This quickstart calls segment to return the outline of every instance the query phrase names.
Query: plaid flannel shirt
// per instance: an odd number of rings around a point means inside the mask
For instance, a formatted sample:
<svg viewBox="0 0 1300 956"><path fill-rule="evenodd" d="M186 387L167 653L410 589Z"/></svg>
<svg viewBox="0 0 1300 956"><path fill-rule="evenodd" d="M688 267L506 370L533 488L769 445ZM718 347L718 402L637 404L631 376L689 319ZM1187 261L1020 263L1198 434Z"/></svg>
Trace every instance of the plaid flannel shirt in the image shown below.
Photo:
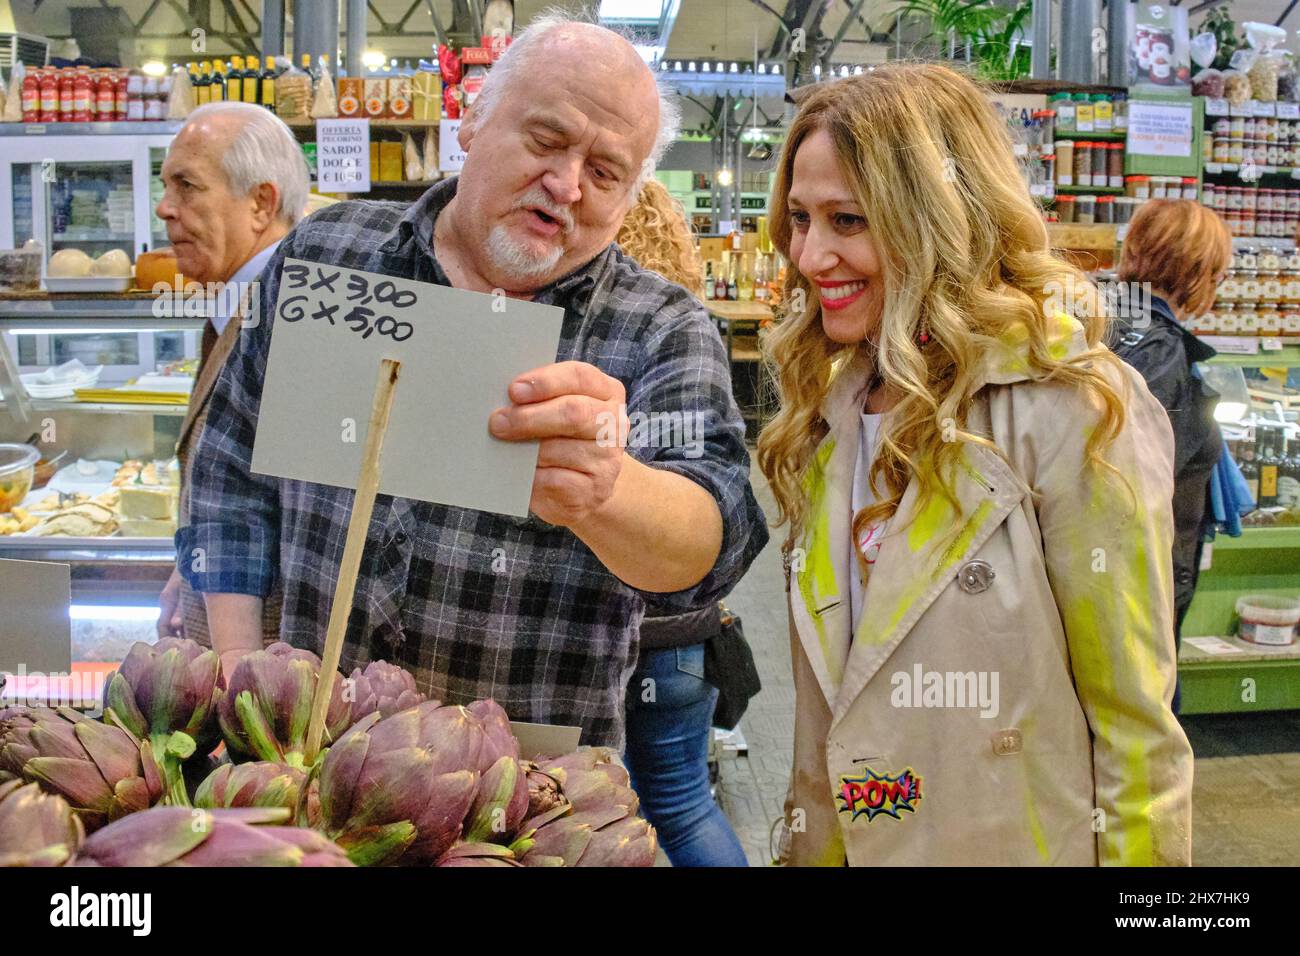
<svg viewBox="0 0 1300 956"><path fill-rule="evenodd" d="M635 433L636 413L681 413L703 426L698 447L628 445L635 458L694 480L714 496L723 520L723 545L714 567L698 585L672 594L644 593L619 581L571 531L543 522L380 495L375 504L342 656L345 672L372 659L385 658L410 670L424 694L451 704L492 696L517 720L581 726L584 744L622 745L624 687L635 663L638 630L647 597L667 612L702 606L728 593L769 537L750 486L743 423L731 394L729 368L719 334L700 303L683 289L640 267L613 244L587 265L542 291L535 300L565 309L557 360L588 361L624 384ZM353 200L330 207L302 222L284 241L260 277L260 322L244 330L214 389L208 418L194 454L188 525L177 531L178 568L196 591L266 595L278 577L284 592L283 640L321 653L353 496L352 490L252 474L250 466L282 262L289 257L449 285L433 253L433 223L457 188L453 179L429 189L414 205ZM431 467L457 467L432 451Z"/></svg>

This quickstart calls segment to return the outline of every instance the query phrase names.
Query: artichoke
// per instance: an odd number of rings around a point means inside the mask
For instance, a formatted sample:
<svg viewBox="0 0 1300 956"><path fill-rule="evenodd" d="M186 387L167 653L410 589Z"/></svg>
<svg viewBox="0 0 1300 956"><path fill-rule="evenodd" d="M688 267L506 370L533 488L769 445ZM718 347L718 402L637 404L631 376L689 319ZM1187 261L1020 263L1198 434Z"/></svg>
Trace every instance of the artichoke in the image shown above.
<svg viewBox="0 0 1300 956"><path fill-rule="evenodd" d="M455 842L478 791L478 767L485 736L481 723L465 707L426 702L384 719L376 711L361 720L330 748L320 767L320 828L348 851L349 858L359 865L429 865L443 855Z"/></svg>
<svg viewBox="0 0 1300 956"><path fill-rule="evenodd" d="M343 850L315 831L284 825L291 813L284 808L259 808L196 810L178 807L158 807L113 823L88 838L75 858L75 865L113 867L170 866L246 867L251 866L352 866Z"/></svg>
<svg viewBox="0 0 1300 956"><path fill-rule="evenodd" d="M480 755L480 765L477 769L483 774L503 756L509 756L514 760L519 760L519 746L505 711L498 703L491 699L475 700L465 708L481 722L485 735L484 746Z"/></svg>
<svg viewBox="0 0 1300 956"><path fill-rule="evenodd" d="M84 838L83 826L66 801L60 796L43 793L38 785L16 781L0 784L0 867L59 866L67 862L74 854Z"/></svg>
<svg viewBox="0 0 1300 956"><path fill-rule="evenodd" d="M283 643L277 643L241 658L229 677L228 686L218 702L218 721L232 760L239 762L259 760L285 764L305 770L306 738L320 662L316 655ZM335 740L352 724L352 705L343 699L343 681L335 679L327 712L324 743Z"/></svg>
<svg viewBox="0 0 1300 956"><path fill-rule="evenodd" d="M290 766L265 762L254 762L242 764L224 764L212 772L198 787L193 801L195 806L208 809L258 807L282 807L295 812L306 777L304 773Z"/></svg>
<svg viewBox="0 0 1300 956"><path fill-rule="evenodd" d="M0 752L0 764L19 767L24 778L39 783L49 792L61 794L81 816L88 831L125 815L146 809L159 801L163 794L163 781L148 741L140 741L119 726L90 719L68 708L61 708L51 716L40 716L31 725L18 725L7 734Z"/></svg>
<svg viewBox="0 0 1300 956"><path fill-rule="evenodd" d="M504 754L481 776L475 797L465 821L463 840L472 843L509 843L527 815L529 808L529 792L527 774L516 758Z"/></svg>
<svg viewBox="0 0 1300 956"><path fill-rule="evenodd" d="M113 713L124 727L141 740L148 739L165 781L169 802L184 806L188 804L180 764L193 755L204 757L214 749L221 738L215 711L222 692L218 689L219 658L216 652L189 639L162 638L152 645L142 642L135 643L104 690L104 708Z"/></svg>
<svg viewBox="0 0 1300 956"><path fill-rule="evenodd" d="M527 820L509 847L525 866L644 867L654 865L657 843L654 829L635 813L640 802L629 785L626 770L611 761L607 752L588 748L560 758L540 762L532 772L555 780L565 802Z"/></svg>
<svg viewBox="0 0 1300 956"><path fill-rule="evenodd" d="M351 703L351 720L357 721L371 713L378 712L384 718L425 701L426 697L418 691L414 678L405 670L385 661L379 660L368 663L364 670L358 667L344 683L343 699Z"/></svg>

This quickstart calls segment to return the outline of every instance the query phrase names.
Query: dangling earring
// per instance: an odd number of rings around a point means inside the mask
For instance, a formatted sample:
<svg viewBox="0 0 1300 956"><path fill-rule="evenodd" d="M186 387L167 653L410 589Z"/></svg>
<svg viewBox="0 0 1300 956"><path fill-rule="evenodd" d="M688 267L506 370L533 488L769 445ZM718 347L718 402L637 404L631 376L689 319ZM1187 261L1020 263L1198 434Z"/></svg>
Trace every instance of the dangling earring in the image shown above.
<svg viewBox="0 0 1300 956"><path fill-rule="evenodd" d="M930 336L928 330L928 325L923 318L918 335L918 342L920 346L926 345L930 339Z"/></svg>

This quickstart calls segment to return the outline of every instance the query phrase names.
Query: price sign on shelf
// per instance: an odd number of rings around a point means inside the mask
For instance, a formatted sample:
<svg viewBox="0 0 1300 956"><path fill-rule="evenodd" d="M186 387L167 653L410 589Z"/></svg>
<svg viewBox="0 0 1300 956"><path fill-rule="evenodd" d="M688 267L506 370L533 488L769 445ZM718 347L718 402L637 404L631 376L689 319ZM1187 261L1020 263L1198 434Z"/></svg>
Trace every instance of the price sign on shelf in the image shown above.
<svg viewBox="0 0 1300 956"><path fill-rule="evenodd" d="M526 515L537 457L537 444L499 441L488 433L489 415L508 402L507 385L523 372L555 361L564 310L555 307L301 260L284 260L252 461L253 472L354 489L361 466L377 371L383 358L402 363L384 445L379 493L519 516Z"/></svg>
<svg viewBox="0 0 1300 956"><path fill-rule="evenodd" d="M1276 107L1276 114L1278 118L1287 119L1296 119L1300 118L1300 103L1277 102Z"/></svg>
<svg viewBox="0 0 1300 956"><path fill-rule="evenodd" d="M439 125L439 169L443 172L459 172L463 166L465 159L465 155L458 142L458 135L461 119L442 119Z"/></svg>
<svg viewBox="0 0 1300 956"><path fill-rule="evenodd" d="M1134 100L1129 103L1129 128L1127 140L1127 152L1132 155L1167 157L1190 157L1193 135L1193 111L1191 103L1142 101Z"/></svg>
<svg viewBox="0 0 1300 956"><path fill-rule="evenodd" d="M1225 116L1229 115L1229 105L1227 100L1223 98L1207 98L1205 101L1205 114L1211 116Z"/></svg>
<svg viewBox="0 0 1300 956"><path fill-rule="evenodd" d="M320 192L369 192L371 183L369 119L318 119L316 123L317 151L317 187Z"/></svg>

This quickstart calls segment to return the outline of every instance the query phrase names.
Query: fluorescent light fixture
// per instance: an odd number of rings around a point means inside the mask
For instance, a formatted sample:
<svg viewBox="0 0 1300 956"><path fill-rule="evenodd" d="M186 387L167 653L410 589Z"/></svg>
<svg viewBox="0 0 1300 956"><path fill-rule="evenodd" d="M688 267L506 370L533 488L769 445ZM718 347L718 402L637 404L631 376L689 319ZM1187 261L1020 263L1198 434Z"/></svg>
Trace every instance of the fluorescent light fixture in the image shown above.
<svg viewBox="0 0 1300 956"><path fill-rule="evenodd" d="M158 60L151 60L146 62L141 66L141 70L147 75L155 77L160 77L165 75L167 71L166 65L162 62Z"/></svg>
<svg viewBox="0 0 1300 956"><path fill-rule="evenodd" d="M767 72L767 67L765 63L759 63L758 67L758 71L759 75L765 75Z"/></svg>
<svg viewBox="0 0 1300 956"><path fill-rule="evenodd" d="M717 73L724 73L724 66L722 62L718 62L715 68Z"/></svg>
<svg viewBox="0 0 1300 956"><path fill-rule="evenodd" d="M372 71L382 67L386 61L386 55L381 51L372 49L364 51L361 58L363 66Z"/></svg>
<svg viewBox="0 0 1300 956"><path fill-rule="evenodd" d="M737 63L734 62L730 64L728 72L733 74L739 72Z"/></svg>
<svg viewBox="0 0 1300 956"><path fill-rule="evenodd" d="M687 69L688 72L696 72L696 65L694 61L690 61L688 64ZM706 68L707 70L707 63Z"/></svg>
<svg viewBox="0 0 1300 956"><path fill-rule="evenodd" d="M847 77L849 74L849 69L847 65L843 65L840 69L840 77Z"/></svg>
<svg viewBox="0 0 1300 956"><path fill-rule="evenodd" d="M702 65L702 72L707 73L711 73L711 68L709 62L704 62Z"/></svg>
<svg viewBox="0 0 1300 956"><path fill-rule="evenodd" d="M160 613L160 607L124 605L84 605L72 604L69 610L70 619L75 620L133 622L157 621Z"/></svg>

